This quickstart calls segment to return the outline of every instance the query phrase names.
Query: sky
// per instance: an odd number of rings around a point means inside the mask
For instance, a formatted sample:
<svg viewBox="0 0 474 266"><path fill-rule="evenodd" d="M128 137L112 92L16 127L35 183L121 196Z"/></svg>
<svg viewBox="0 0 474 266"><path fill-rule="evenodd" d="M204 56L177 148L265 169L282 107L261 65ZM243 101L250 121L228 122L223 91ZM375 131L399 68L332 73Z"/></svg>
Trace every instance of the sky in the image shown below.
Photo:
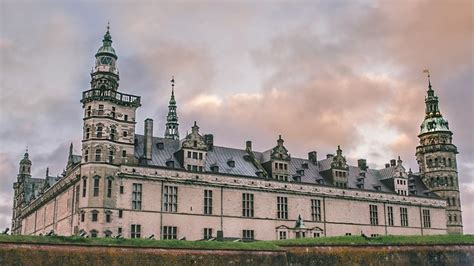
<svg viewBox="0 0 474 266"><path fill-rule="evenodd" d="M371 168L381 168L391 159L401 156L406 167L418 171L415 155L420 125L424 117L424 98L427 88L427 78L424 69L430 69L433 87L440 100L440 109L453 131L453 142L458 148L458 166L465 233L474 233L474 16L473 2L468 0L332 1L174 1L48 1L0 0L0 228L10 227L13 189L19 162L28 146L34 177L44 177L48 166L52 175L60 174L65 167L69 144L74 142L74 152L79 155L82 132L82 107L79 101L83 91L88 90L95 53L100 46L108 21L121 75L119 91L142 96L142 105L137 112L136 133L143 134L143 122L147 117L154 120L154 135L162 137L170 94L170 79L174 75L176 82L175 90L182 138L196 120L202 132L214 134L215 145L245 148L245 140L252 140L254 149L262 152L274 146L280 133L292 157L306 157L308 151L317 150L319 159L332 152L340 145L349 163L355 165L358 158L365 158Z"/></svg>

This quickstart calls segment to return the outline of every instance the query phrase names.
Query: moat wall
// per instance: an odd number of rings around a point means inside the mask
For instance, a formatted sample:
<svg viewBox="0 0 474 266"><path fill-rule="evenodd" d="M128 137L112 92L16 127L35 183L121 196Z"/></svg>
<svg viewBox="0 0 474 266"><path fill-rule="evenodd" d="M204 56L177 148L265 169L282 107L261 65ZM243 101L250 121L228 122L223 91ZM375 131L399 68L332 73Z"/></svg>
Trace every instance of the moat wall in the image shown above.
<svg viewBox="0 0 474 266"><path fill-rule="evenodd" d="M0 265L151 265L446 265L474 265L474 245L400 246L327 246L305 247L286 247L281 251L250 251L228 250L205 250L115 247L63 245L25 244L0 243Z"/></svg>

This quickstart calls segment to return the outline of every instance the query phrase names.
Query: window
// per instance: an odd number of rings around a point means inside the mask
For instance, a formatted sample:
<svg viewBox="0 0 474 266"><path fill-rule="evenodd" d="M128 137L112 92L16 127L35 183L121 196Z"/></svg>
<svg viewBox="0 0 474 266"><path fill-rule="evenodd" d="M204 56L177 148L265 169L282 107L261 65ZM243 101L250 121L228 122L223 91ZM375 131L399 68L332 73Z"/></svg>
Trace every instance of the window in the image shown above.
<svg viewBox="0 0 474 266"><path fill-rule="evenodd" d="M393 212L393 207L389 206L387 207L388 217L388 224L389 226L393 226L394 225Z"/></svg>
<svg viewBox="0 0 474 266"><path fill-rule="evenodd" d="M430 210L424 210L422 211L423 215L423 227L427 228L431 228L431 227Z"/></svg>
<svg viewBox="0 0 474 266"><path fill-rule="evenodd" d="M203 158L203 153L199 153L199 160L202 160Z"/></svg>
<svg viewBox="0 0 474 266"><path fill-rule="evenodd" d="M124 121L128 121L128 115L124 115Z"/></svg>
<svg viewBox="0 0 474 266"><path fill-rule="evenodd" d="M87 111L87 116L91 116L91 106L88 106Z"/></svg>
<svg viewBox="0 0 474 266"><path fill-rule="evenodd" d="M305 232L296 232L296 238L305 238Z"/></svg>
<svg viewBox="0 0 474 266"><path fill-rule="evenodd" d="M89 139L90 135L90 128L86 128L86 139Z"/></svg>
<svg viewBox="0 0 474 266"><path fill-rule="evenodd" d="M279 239L282 240L283 239L287 239L287 232L285 231L279 231Z"/></svg>
<svg viewBox="0 0 474 266"><path fill-rule="evenodd" d="M193 152L192 154L192 158L195 159L199 158L198 157L197 152Z"/></svg>
<svg viewBox="0 0 474 266"><path fill-rule="evenodd" d="M111 237L112 233L110 230L106 230L104 233L106 238Z"/></svg>
<svg viewBox="0 0 474 266"><path fill-rule="evenodd" d="M96 176L94 178L93 196L96 197L98 197L99 193L100 177Z"/></svg>
<svg viewBox="0 0 474 266"><path fill-rule="evenodd" d="M254 217L254 194L248 193L242 193L242 216L247 217Z"/></svg>
<svg viewBox="0 0 474 266"><path fill-rule="evenodd" d="M123 149L122 153L122 157L126 157L127 154L125 149L124 151Z"/></svg>
<svg viewBox="0 0 474 266"><path fill-rule="evenodd" d="M85 150L85 154L84 159L85 162L88 162L88 158L89 150Z"/></svg>
<svg viewBox="0 0 474 266"><path fill-rule="evenodd" d="M452 206L456 206L456 201L455 197L452 197Z"/></svg>
<svg viewBox="0 0 474 266"><path fill-rule="evenodd" d="M109 152L108 161L111 165L113 162L114 153L111 149Z"/></svg>
<svg viewBox="0 0 474 266"><path fill-rule="evenodd" d="M403 227L407 227L408 225L408 215L407 208L401 207L400 210L401 226Z"/></svg>
<svg viewBox="0 0 474 266"><path fill-rule="evenodd" d="M106 222L109 223L111 222L111 214L112 213L108 212L106 214Z"/></svg>
<svg viewBox="0 0 474 266"><path fill-rule="evenodd" d="M349 233L345 233L346 236L351 236L353 234Z"/></svg>
<svg viewBox="0 0 474 266"><path fill-rule="evenodd" d="M116 129L112 127L110 130L110 140L115 140L116 133Z"/></svg>
<svg viewBox="0 0 474 266"><path fill-rule="evenodd" d="M99 105L98 115L103 115L104 113L104 105Z"/></svg>
<svg viewBox="0 0 474 266"><path fill-rule="evenodd" d="M132 209L137 210L141 210L142 191L142 184L133 183L132 198Z"/></svg>
<svg viewBox="0 0 474 266"><path fill-rule="evenodd" d="M378 214L377 205L369 205L370 211L370 224L373 225L378 225Z"/></svg>
<svg viewBox="0 0 474 266"><path fill-rule="evenodd" d="M117 229L118 234L122 234L122 227L118 227L118 231Z"/></svg>
<svg viewBox="0 0 474 266"><path fill-rule="evenodd" d="M123 131L123 137L127 137L128 133L127 131Z"/></svg>
<svg viewBox="0 0 474 266"><path fill-rule="evenodd" d="M124 186L122 185L120 185L119 191L120 189L120 194L123 194L124 192Z"/></svg>
<svg viewBox="0 0 474 266"><path fill-rule="evenodd" d="M192 152L190 151L188 151L187 156L187 158L191 158L192 156Z"/></svg>
<svg viewBox="0 0 474 266"><path fill-rule="evenodd" d="M164 186L163 201L164 206L163 207L165 212L177 212L178 187L174 186Z"/></svg>
<svg viewBox="0 0 474 266"><path fill-rule="evenodd" d="M250 241L254 240L254 230L243 230L242 233L242 239L245 241ZM251 195L253 195L252 193Z"/></svg>
<svg viewBox="0 0 474 266"><path fill-rule="evenodd" d="M111 117L114 118L115 118L115 112L116 108L114 107L112 107Z"/></svg>
<svg viewBox="0 0 474 266"><path fill-rule="evenodd" d="M204 236L203 234L204 239L208 239L212 238L212 228L204 228Z"/></svg>
<svg viewBox="0 0 474 266"><path fill-rule="evenodd" d="M321 221L321 200L316 199L312 199L311 202L311 206L312 220L315 221Z"/></svg>
<svg viewBox="0 0 474 266"><path fill-rule="evenodd" d="M92 222L94 222L98 221L98 211L94 210L92 212Z"/></svg>
<svg viewBox="0 0 474 266"><path fill-rule="evenodd" d="M97 133L96 131L97 137L98 138L102 138L102 132L103 134L102 129L103 129L102 126L98 126L97 129Z"/></svg>
<svg viewBox="0 0 474 266"><path fill-rule="evenodd" d="M83 182L82 197L86 197L87 185L87 179L85 178L84 177Z"/></svg>
<svg viewBox="0 0 474 266"><path fill-rule="evenodd" d="M164 240L168 240L177 239L177 227L175 226L164 226L163 229L163 238Z"/></svg>
<svg viewBox="0 0 474 266"><path fill-rule="evenodd" d="M212 190L204 190L204 214L212 214Z"/></svg>
<svg viewBox="0 0 474 266"><path fill-rule="evenodd" d="M85 222L85 212L81 212L81 222Z"/></svg>
<svg viewBox="0 0 474 266"><path fill-rule="evenodd" d="M96 161L100 161L101 159L101 149L96 149L95 160Z"/></svg>
<svg viewBox="0 0 474 266"><path fill-rule="evenodd" d="M288 198L286 197L277 197L277 218L280 219L288 219Z"/></svg>
<svg viewBox="0 0 474 266"><path fill-rule="evenodd" d="M320 233L318 232L314 232L313 235L313 237L320 237Z"/></svg>
<svg viewBox="0 0 474 266"><path fill-rule="evenodd" d="M107 182L107 197L110 198L111 198L112 194L112 179L108 179Z"/></svg>
<svg viewBox="0 0 474 266"><path fill-rule="evenodd" d="M122 218L123 216L123 212L124 211L120 210L118 212L118 218Z"/></svg>
<svg viewBox="0 0 474 266"><path fill-rule="evenodd" d="M131 227L131 238L141 238L141 225L137 224L132 224Z"/></svg>
<svg viewBox="0 0 474 266"><path fill-rule="evenodd" d="M92 238L96 238L98 236L98 232L96 230L92 230L90 233Z"/></svg>

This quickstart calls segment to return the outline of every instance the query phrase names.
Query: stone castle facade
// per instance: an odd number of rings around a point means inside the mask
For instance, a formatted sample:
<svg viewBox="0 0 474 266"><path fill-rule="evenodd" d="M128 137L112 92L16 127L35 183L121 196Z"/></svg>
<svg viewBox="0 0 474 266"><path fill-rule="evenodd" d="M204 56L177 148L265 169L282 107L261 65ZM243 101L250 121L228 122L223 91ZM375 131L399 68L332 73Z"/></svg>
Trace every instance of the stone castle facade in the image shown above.
<svg viewBox="0 0 474 266"><path fill-rule="evenodd" d="M370 169L364 159L357 160L357 165L349 165L340 147L333 153L319 159L316 151L310 151L307 158L293 158L279 136L274 147L262 152L254 151L250 140L240 149L216 146L212 134L202 134L196 121L184 139L179 137L179 127L173 77L164 137L153 136L153 120L148 118L144 124L144 135L136 134L136 110L141 106L140 97L119 92L119 74L116 64L118 58L112 46L112 39L108 29L96 54L95 66L91 74L91 88L83 92L81 101L84 113L81 155L75 155L71 144L66 170L61 176L51 177L47 170L45 178L32 178L31 173L32 164L27 151L21 161L17 180L14 184L14 199L12 229L13 234L41 235L52 232L62 235L86 235L92 237L122 236L127 238L152 237L163 239L183 239L194 240L214 238L222 239L263 240L344 235L412 235L462 233L462 223L456 160L457 149L452 143L452 133L439 111L438 102L430 83L426 102L426 117L421 126L420 145L415 149L420 171L415 173L405 168L401 159L393 160L382 169Z"/></svg>

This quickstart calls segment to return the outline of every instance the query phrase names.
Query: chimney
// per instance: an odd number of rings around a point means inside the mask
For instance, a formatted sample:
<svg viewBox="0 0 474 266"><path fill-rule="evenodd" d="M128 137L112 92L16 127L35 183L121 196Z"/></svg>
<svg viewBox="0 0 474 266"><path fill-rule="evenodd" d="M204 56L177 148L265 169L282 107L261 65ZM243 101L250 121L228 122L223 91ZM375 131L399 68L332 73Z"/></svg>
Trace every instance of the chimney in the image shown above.
<svg viewBox="0 0 474 266"><path fill-rule="evenodd" d="M390 160L390 166L396 166L396 161L397 160L394 159Z"/></svg>
<svg viewBox="0 0 474 266"><path fill-rule="evenodd" d="M150 160L152 159L152 149L153 129L153 120L149 118L147 118L144 123L144 158Z"/></svg>
<svg viewBox="0 0 474 266"><path fill-rule="evenodd" d="M314 164L318 163L317 162L317 153L316 151L312 151L308 153L308 160Z"/></svg>
<svg viewBox="0 0 474 266"><path fill-rule="evenodd" d="M385 165L385 168L389 168L390 166L389 162L388 164L387 162Z"/></svg>
<svg viewBox="0 0 474 266"><path fill-rule="evenodd" d="M335 156L332 154L328 154L327 153L326 158L331 158Z"/></svg>
<svg viewBox="0 0 474 266"><path fill-rule="evenodd" d="M213 150L213 135L211 134L205 134L204 137L204 141L208 148L208 150Z"/></svg>
<svg viewBox="0 0 474 266"><path fill-rule="evenodd" d="M248 140L247 142L246 140L246 150L248 151L252 151L252 141Z"/></svg>
<svg viewBox="0 0 474 266"><path fill-rule="evenodd" d="M360 169L365 171L368 168L367 165L366 159L359 159L358 162L358 166Z"/></svg>

